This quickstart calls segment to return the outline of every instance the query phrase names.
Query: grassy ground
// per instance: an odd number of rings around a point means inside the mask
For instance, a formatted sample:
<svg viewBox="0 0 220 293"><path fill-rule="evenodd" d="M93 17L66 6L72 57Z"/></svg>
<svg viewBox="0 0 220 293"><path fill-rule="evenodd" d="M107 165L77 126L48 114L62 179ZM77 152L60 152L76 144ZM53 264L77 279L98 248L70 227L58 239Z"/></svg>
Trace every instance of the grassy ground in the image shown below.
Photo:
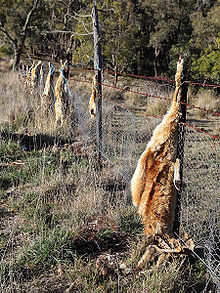
<svg viewBox="0 0 220 293"><path fill-rule="evenodd" d="M0 229L0 292L203 292L214 292L214 286L209 281L209 277L203 264L192 256L186 259L174 259L164 267L157 271L154 265L141 272L133 271L144 250L144 241L142 233L142 227L140 219L131 203L130 192L123 179L117 172L116 167L105 161L102 171L98 169L94 145L84 140L76 123L71 127L54 129L52 118L48 119L39 115L39 104L36 97L27 96L23 89L23 81L18 79L17 75L1 74L0 81L1 105L0 104L1 122L0 151L0 212L1 216ZM77 90L85 91L81 85ZM106 95L114 95L109 91Z"/></svg>

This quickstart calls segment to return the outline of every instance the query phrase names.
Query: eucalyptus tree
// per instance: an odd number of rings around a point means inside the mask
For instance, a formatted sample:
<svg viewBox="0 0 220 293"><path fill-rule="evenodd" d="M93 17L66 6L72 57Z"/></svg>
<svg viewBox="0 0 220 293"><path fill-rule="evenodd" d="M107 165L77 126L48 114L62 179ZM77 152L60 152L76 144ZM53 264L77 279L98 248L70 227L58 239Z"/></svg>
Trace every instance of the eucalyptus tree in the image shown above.
<svg viewBox="0 0 220 293"><path fill-rule="evenodd" d="M76 61L76 51L77 53L80 47L82 49L81 39L88 36L92 36L93 32L91 28L92 27L91 12L91 8L88 6L86 1L70 0L60 0L56 1L48 0L44 0L46 13L48 14L48 18L44 20L44 26L41 31L41 35L45 40L45 44L47 44L47 53L51 56L52 60L57 61L60 59L64 59L68 61L68 67L71 63ZM80 50L84 53L86 51Z"/></svg>
<svg viewBox="0 0 220 293"><path fill-rule="evenodd" d="M151 21L151 24L149 34L149 43L148 45L151 49L151 55L153 58L154 75L157 76L159 70L159 74L169 69L171 57L176 60L178 55L182 53L187 53L187 44L190 38L192 32L192 28L190 16L194 9L194 5L193 1L187 0L157 0L153 1L147 0L143 0L141 5L145 12L147 16Z"/></svg>
<svg viewBox="0 0 220 293"><path fill-rule="evenodd" d="M13 70L17 70L20 62L22 50L23 50L30 27L35 17L35 13L37 9L39 9L40 4L40 0L28 0L24 1L16 0L0 0L1 11L0 14L0 30L1 36L7 41L11 43L13 48L14 54L14 59Z"/></svg>

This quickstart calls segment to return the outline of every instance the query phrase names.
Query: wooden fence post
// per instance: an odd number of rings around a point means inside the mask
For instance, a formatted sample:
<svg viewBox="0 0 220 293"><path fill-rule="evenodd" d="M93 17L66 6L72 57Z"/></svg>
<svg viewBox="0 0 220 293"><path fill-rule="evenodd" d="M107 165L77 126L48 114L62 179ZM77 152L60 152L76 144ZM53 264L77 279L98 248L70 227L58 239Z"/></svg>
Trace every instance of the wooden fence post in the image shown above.
<svg viewBox="0 0 220 293"><path fill-rule="evenodd" d="M187 93L188 85L185 81L185 77L186 71L184 68L183 73L183 75L181 79L180 98L180 107L179 112L180 110L180 116L178 132L177 158L179 159L180 163L180 171L179 169L180 175L180 188L177 192L176 197L176 206L175 210L173 228L173 232L179 236L180 222L181 198L181 196L183 185L183 170L184 150L184 146L185 126L186 120L187 104L186 106L187 100Z"/></svg>
<svg viewBox="0 0 220 293"><path fill-rule="evenodd" d="M102 164L103 141L102 117L102 89L101 85L102 79L102 57L101 52L100 35L98 17L98 13L96 5L96 0L93 0L92 17L93 22L94 44L94 65L95 73L97 73L97 89L98 93L97 98L96 125L96 138L98 150L97 156L99 169L100 168L101 170Z"/></svg>

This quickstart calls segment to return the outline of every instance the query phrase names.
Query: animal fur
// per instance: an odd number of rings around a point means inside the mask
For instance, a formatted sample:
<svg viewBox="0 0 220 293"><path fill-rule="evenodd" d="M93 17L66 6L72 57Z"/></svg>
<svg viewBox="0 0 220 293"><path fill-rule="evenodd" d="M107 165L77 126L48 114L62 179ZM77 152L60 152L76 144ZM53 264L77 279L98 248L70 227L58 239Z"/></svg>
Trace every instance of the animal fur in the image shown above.
<svg viewBox="0 0 220 293"><path fill-rule="evenodd" d="M36 65L33 63L27 74L27 79L26 77L25 85L27 93L32 95L35 94L36 94L38 87L40 83L40 77L41 65L41 61L39 61Z"/></svg>
<svg viewBox="0 0 220 293"><path fill-rule="evenodd" d="M46 81L45 86L41 99L41 109L44 114L52 114L52 110L54 105L55 97L54 92L53 77L53 73L51 70L51 65L49 62L49 70Z"/></svg>
<svg viewBox="0 0 220 293"><path fill-rule="evenodd" d="M64 67L59 71L61 71L56 84L55 91L55 111L56 121L56 125L59 124L63 125L64 122L68 114L69 106L69 94L68 89L67 82L63 74Z"/></svg>
<svg viewBox="0 0 220 293"><path fill-rule="evenodd" d="M27 79L30 80L31 78L31 72L34 67L35 67L35 63L34 61L28 70L27 75Z"/></svg>
<svg viewBox="0 0 220 293"><path fill-rule="evenodd" d="M146 149L142 154L139 160L131 182L131 188L133 204L138 208L138 213L142 216L142 220L145 227L144 230L145 234L153 237L157 235L172 237L172 230L176 198L176 188L173 180L179 180L178 172L179 162L176 158L177 143L179 116L180 95L181 87L181 76L183 68L183 59L181 56L177 64L177 72L175 77L176 83L176 88L171 107L167 114L164 117L162 121L155 129L151 139L147 145ZM176 174L174 179L174 173Z"/></svg>
<svg viewBox="0 0 220 293"><path fill-rule="evenodd" d="M89 108L90 114L92 118L95 118L96 114L96 108L95 101L97 93L97 88L96 90L97 82L97 78L95 75L93 78L92 90L92 94L90 98L89 104Z"/></svg>
<svg viewBox="0 0 220 293"><path fill-rule="evenodd" d="M31 66L28 70L25 83L26 90L30 89L31 85L31 74L32 70L35 66L35 62L33 62Z"/></svg>
<svg viewBox="0 0 220 293"><path fill-rule="evenodd" d="M31 93L33 93L34 89L35 91L38 86L40 82L40 76L41 68L41 64L42 64L40 60L32 69L31 72L31 83L32 89Z"/></svg>

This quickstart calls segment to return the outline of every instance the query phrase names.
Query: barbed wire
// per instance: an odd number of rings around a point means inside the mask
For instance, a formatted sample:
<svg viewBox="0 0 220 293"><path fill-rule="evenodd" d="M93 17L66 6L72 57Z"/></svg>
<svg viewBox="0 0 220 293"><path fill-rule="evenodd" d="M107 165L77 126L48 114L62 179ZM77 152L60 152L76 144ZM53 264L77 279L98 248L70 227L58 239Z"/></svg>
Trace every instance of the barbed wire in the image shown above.
<svg viewBox="0 0 220 293"><path fill-rule="evenodd" d="M126 73L120 72L115 71L107 69L105 69L101 70L105 73L121 75L129 77L132 77L140 79L146 79L152 80L165 81L171 83L175 83L175 80L170 78L162 77L155 77L140 75ZM210 84L199 82L187 80L185 82L192 85L204 86L205 87L219 88L220 86L219 84ZM98 69L90 68L68 68L64 70L73 71L84 71L91 72L98 71ZM47 71L44 72L47 73Z"/></svg>
<svg viewBox="0 0 220 293"><path fill-rule="evenodd" d="M148 79L153 80L164 81L172 83L175 83L175 80L173 79L168 78L164 77L152 77L148 76L131 74L127 73L119 72L106 69L108 70L103 70L104 73L110 73L114 75L116 74L118 75L122 75L124 76L137 78L142 79ZM187 83L192 85L196 85L208 87L213 87L217 88L220 87L220 85L216 84L210 84L199 82L193 81L187 80L189 81L184 81ZM71 68L67 70L74 71L89 71L91 72L98 71L98 69L78 68Z"/></svg>
<svg viewBox="0 0 220 293"><path fill-rule="evenodd" d="M135 94L141 95L142 96L154 98L163 100L168 101L172 101L172 99L159 96L153 95L146 93L129 90L130 89L120 88L115 86L102 83L96 83L102 86L111 88L119 90L125 92L129 92ZM187 106L188 107L203 111L208 113L214 115L220 116L220 113L216 112L191 104L183 102L180 103L183 104ZM138 75L131 74L127 74L129 76L142 78L156 80L161 80L171 82L175 82L175 81L170 79L164 78L150 77ZM209 87L207 86L214 87L218 87L218 85L210 85L201 83L197 83L189 81L184 81L187 83L193 84L196 85L204 86ZM66 70L70 70L91 71L96 71L99 69L91 69L75 68L71 68ZM69 78L68 80L74 80L79 82L92 83L91 81L87 80L81 80L73 78ZM126 74L121 73L119 74L124 75Z"/></svg>
<svg viewBox="0 0 220 293"><path fill-rule="evenodd" d="M220 144L214 145L220 138L203 130L191 125L188 122L180 124L186 127L181 149L184 147L184 162L183 166L184 180L184 186L181 197L181 207L180 212L181 230L182 236L186 233L191 235L196 245L204 248L204 257L200 257L198 253L194 252L194 254L207 268L214 283L216 284L217 290L220 288L219 281L219 277L217 271L219 267L219 262L220 254L217 247L220 245L218 236L220 227L217 221L220 207L216 208L216 202L219 198L218 178L219 162L218 164L219 148ZM103 154L113 165L117 166L117 171L121 173L129 186L130 181L137 162L152 134L153 130L162 118L154 115L150 115L126 106L103 95L101 96L105 102L103 106L103 130L104 143ZM214 198L211 202L204 199L207 194ZM202 216L204 208L210 210L206 217ZM150 129L146 129L146 125L155 125ZM144 123L145 119L151 119L150 123ZM88 112L86 103L84 110ZM184 237L179 236L181 240ZM207 177L209 181L207 184ZM208 174L205 173L209 170Z"/></svg>
<svg viewBox="0 0 220 293"><path fill-rule="evenodd" d="M101 95L102 98L107 100L115 104L120 107L128 110L134 113L139 114L142 116L148 116L162 119L162 117L150 114L149 114L139 111L136 110L124 105L104 96L105 95ZM210 136L216 139L220 140L220 137L214 135L204 131L194 126L190 125L187 123L184 124L188 127L194 128L193 129L197 130L197 131ZM69 80L79 81L77 82L83 82L87 83L92 84L91 82L87 80L84 80L74 79L73 78ZM181 104L185 104L189 105L187 103L183 103ZM220 115L219 113L218 115Z"/></svg>
<svg viewBox="0 0 220 293"><path fill-rule="evenodd" d="M189 81L185 81L188 83L192 85L196 85L208 87L216 87L216 88L220 87L220 85L208 84L201 83Z"/></svg>
<svg viewBox="0 0 220 293"><path fill-rule="evenodd" d="M126 92L129 92L135 94L142 95L142 96L154 98L163 100L168 101L172 101L172 99L170 98L165 98L160 96L152 95L145 93L134 91L117 87L115 86L110 85L101 83L96 83L105 87L107 87L112 88ZM197 109L203 111L204 111L210 114L220 116L220 113L208 110L204 108L193 105L188 103L182 102L180 103L188 106L188 107ZM73 78L69 78L69 80L73 80L75 81L82 82L86 83L91 84L92 82L88 80L81 80Z"/></svg>
<svg viewBox="0 0 220 293"><path fill-rule="evenodd" d="M196 252L192 253L205 265L217 287L219 286L219 278L217 271L219 266L218 261L220 254L217 247L220 245L218 236L220 228L218 221L217 221L220 208L218 203L219 193L218 183L219 157L219 144L213 148L213 141L215 138L209 135L201 135L202 133L197 131L196 127L190 128L187 123L181 125L186 126L185 135L183 139L184 147L184 162L183 166L184 180L184 185L181 197L181 211L180 215L181 227L181 234L178 238L183 239L183 235L187 233L192 237L197 247L201 246L204 250L204 256L202 257ZM104 99L103 110L103 137L104 141L103 154L113 166L117 167L117 172L121 173L128 186L139 158L151 136L154 128L159 123L160 119L155 117L149 117L149 123L145 123L143 117L134 115L132 111L123 107L119 107L108 99ZM82 99L81 117L86 116L89 120L89 114L86 94L83 99L77 95L77 99ZM92 124L95 128L94 122L89 122L82 123L83 131L88 136L94 137L91 126Z"/></svg>
<svg viewBox="0 0 220 293"><path fill-rule="evenodd" d="M166 98L158 96L152 95L145 93L138 92L129 90L128 89L124 89L117 87L101 83L97 83L103 86L112 88L123 91L127 92L131 92L131 93L140 95L148 97L150 97L163 100L168 101L172 101L172 99L170 98ZM214 112L201 107L200 107L190 104L183 102L180 103L186 105L189 107L194 108L205 111L211 114L220 116L220 113Z"/></svg>
<svg viewBox="0 0 220 293"><path fill-rule="evenodd" d="M220 140L220 137L217 136L204 131L194 126L190 125L186 123L180 122L190 128L192 128L197 131L206 135L210 136L214 139Z"/></svg>

